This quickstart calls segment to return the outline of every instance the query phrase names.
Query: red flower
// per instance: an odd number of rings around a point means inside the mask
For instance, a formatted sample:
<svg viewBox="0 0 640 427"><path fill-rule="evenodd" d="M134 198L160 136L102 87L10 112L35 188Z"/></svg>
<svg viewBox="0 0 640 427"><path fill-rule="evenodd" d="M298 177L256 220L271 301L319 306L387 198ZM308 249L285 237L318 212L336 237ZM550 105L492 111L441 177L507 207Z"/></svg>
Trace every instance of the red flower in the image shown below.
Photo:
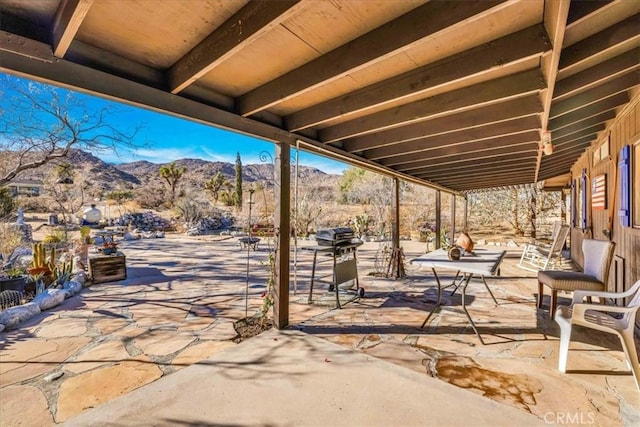
<svg viewBox="0 0 640 427"><path fill-rule="evenodd" d="M261 296L263 299L266 295L266 293L264 290L261 294Z"/></svg>

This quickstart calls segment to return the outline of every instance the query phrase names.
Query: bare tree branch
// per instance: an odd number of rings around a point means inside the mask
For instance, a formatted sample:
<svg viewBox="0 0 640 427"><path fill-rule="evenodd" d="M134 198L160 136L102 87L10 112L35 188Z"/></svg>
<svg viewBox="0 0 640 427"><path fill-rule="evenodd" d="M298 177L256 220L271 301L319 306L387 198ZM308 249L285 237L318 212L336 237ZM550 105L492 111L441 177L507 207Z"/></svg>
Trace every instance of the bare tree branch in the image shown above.
<svg viewBox="0 0 640 427"><path fill-rule="evenodd" d="M36 169L54 160L67 157L73 147L91 152L116 152L118 148L126 148L132 150L139 148L134 139L141 128L140 124L131 130L123 130L121 126L111 123L112 115L109 107L93 111L82 96L73 92L3 74L0 74L0 140L0 151L2 155L0 162L0 186L5 185L25 171Z"/></svg>

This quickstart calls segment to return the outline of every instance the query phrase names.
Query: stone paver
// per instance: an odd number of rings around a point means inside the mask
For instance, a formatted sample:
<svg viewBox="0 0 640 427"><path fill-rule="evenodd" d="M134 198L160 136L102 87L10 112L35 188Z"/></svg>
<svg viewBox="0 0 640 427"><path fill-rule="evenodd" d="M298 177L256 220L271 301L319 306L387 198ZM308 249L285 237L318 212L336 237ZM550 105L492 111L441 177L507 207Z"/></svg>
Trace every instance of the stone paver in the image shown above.
<svg viewBox="0 0 640 427"><path fill-rule="evenodd" d="M128 261L128 279L122 282L93 285L50 312L44 313L15 330L0 333L0 425L47 425L57 423L235 346L234 322L260 310L267 273L265 266L267 251L251 252L248 310L245 306L246 277L246 252L239 251L235 240L218 241L170 238L122 243ZM459 294L444 296L446 306L425 329L418 328L435 302L434 280L430 273L406 264L410 277L404 280L389 280L369 276L378 246L369 242L359 249L360 284L365 288L365 297L336 311L326 285L316 284L313 304L306 304L310 269L301 256L297 295L291 295L290 316L292 327L308 334L392 363L531 414L542 420L549 414L581 415L593 425L640 425L640 400L615 337L590 331L576 332L569 356L569 374L557 372L558 326L549 320L548 311L535 309L536 274L517 269L513 258L504 260L502 277L487 280L500 304L496 307L479 281L470 286L468 308L488 345L481 346L461 310ZM425 244L406 245L407 258L418 255Z"/></svg>

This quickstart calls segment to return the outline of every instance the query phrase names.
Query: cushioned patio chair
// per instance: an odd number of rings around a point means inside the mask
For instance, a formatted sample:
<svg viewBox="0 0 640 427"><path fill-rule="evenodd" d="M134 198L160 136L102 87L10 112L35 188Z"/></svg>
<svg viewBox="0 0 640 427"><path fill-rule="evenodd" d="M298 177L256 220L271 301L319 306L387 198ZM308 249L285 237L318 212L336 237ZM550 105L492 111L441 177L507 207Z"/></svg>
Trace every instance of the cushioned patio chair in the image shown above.
<svg viewBox="0 0 640 427"><path fill-rule="evenodd" d="M578 325L610 333L615 333L620 339L627 363L633 374L637 388L640 390L640 366L634 340L634 329L637 312L640 307L640 279L626 292L618 293L587 291L578 291L574 293L572 307L562 306L558 308L555 318L560 327L561 331L558 369L562 372L566 372L567 358L573 325ZM615 299L631 298L626 306L597 305L584 303L584 298L594 297L598 297L601 301L605 298ZM614 318L611 314L618 314Z"/></svg>
<svg viewBox="0 0 640 427"><path fill-rule="evenodd" d="M527 244L524 249L518 266L529 271L538 271L560 266L561 258L561 253L565 243L569 230L569 226L565 224L557 223L552 235L552 240L551 244L545 244L541 242L537 242L532 244Z"/></svg>
<svg viewBox="0 0 640 427"><path fill-rule="evenodd" d="M558 291L574 291L578 290L599 291L604 291L608 278L615 247L615 242L586 239L583 242L582 247L584 258L584 272L579 272L560 270L539 271L537 276L538 282L538 292L537 307L542 308L543 292L544 286L548 286L551 290L550 317L554 319L557 303L557 295Z"/></svg>

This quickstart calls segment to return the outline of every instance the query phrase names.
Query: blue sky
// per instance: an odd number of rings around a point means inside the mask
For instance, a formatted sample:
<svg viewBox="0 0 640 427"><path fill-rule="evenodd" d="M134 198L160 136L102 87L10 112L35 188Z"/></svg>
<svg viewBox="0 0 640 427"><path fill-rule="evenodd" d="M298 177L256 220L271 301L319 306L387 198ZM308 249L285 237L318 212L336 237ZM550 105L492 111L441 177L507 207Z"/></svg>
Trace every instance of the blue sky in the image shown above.
<svg viewBox="0 0 640 427"><path fill-rule="evenodd" d="M88 108L99 110L109 107L112 124L126 130L142 125L141 129L136 136L136 143L141 144L146 143L150 148L142 148L132 152L122 149L117 154L93 153L104 161L116 163L145 160L155 163L165 163L182 158L192 158L213 161L235 162L237 152L239 151L243 164L261 163L259 157L261 152L266 151L273 156L274 152L274 144L269 142L179 118L81 93L77 93L78 97L84 99ZM300 164L317 168L327 173L341 174L349 166L345 164L325 157L301 151L299 157ZM296 160L292 151L292 162Z"/></svg>

